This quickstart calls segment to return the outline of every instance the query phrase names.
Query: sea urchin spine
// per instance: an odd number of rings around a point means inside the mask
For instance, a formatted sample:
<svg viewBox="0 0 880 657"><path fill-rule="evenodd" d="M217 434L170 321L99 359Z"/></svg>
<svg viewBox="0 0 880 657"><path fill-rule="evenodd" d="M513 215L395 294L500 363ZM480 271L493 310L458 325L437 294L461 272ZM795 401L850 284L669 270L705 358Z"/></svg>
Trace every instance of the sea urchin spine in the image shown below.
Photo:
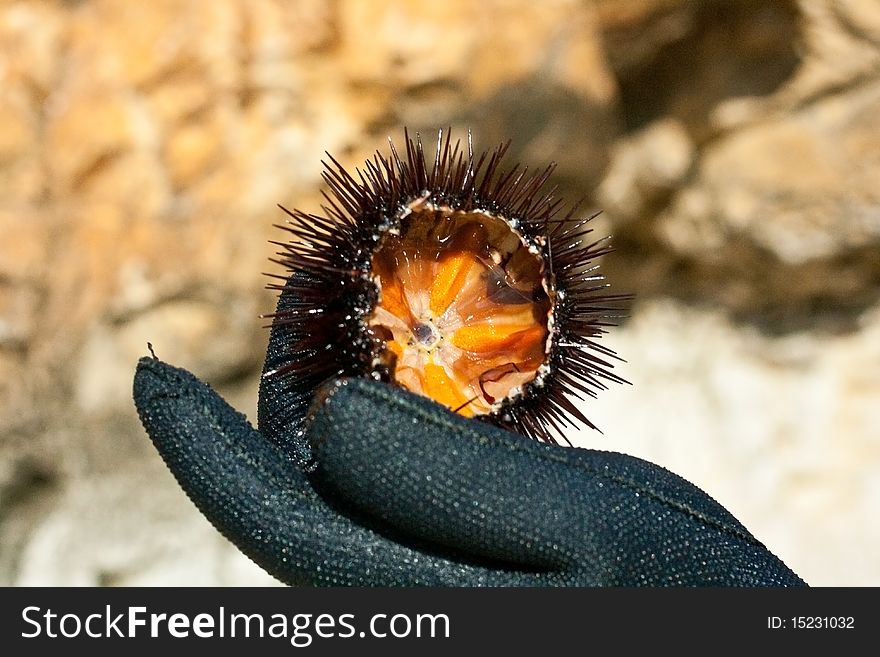
<svg viewBox="0 0 880 657"><path fill-rule="evenodd" d="M624 382L610 371L615 354L595 341L618 314L627 295L610 295L594 260L610 250L606 238L588 242L590 218L576 219L576 207L562 214L562 201L545 188L554 166L532 174L518 165L504 172L500 166L509 143L475 158L469 133L466 152L440 131L433 161L427 161L420 138L405 135L406 151L402 156L390 141L390 157L378 153L352 176L331 155L323 176L329 188L322 216L284 209L290 220L280 227L292 235L290 242L272 242L282 248L275 261L288 269L282 283L269 285L283 296L277 312L268 316L289 335L284 354L263 376L288 378L297 390L312 390L338 377L365 376L397 384L431 398L459 413L492 423L545 442L567 441L565 430L579 422L595 428L570 397L594 396L609 381Z"/></svg>

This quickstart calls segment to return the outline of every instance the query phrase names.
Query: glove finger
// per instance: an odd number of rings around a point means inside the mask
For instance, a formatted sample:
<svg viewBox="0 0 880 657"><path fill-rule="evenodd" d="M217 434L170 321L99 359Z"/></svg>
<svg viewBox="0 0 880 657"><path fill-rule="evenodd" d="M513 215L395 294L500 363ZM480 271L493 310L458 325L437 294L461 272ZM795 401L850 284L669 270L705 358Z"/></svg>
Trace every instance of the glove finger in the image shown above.
<svg viewBox="0 0 880 657"><path fill-rule="evenodd" d="M365 379L349 379L333 385L311 416L307 433L315 453L316 468L312 476L320 490L414 537L490 558L545 569L567 565L565 552L572 530L566 502L571 493L568 481L556 481L562 471L522 455L545 447L495 427L458 416L425 398Z"/></svg>
<svg viewBox="0 0 880 657"><path fill-rule="evenodd" d="M292 459L251 427L246 418L228 405L220 396L188 372L151 358L142 358L138 365L134 381L134 399L142 422L164 460L188 496L219 531L268 572L288 584L353 585L531 585L543 583L542 575L496 569L410 548L338 512L314 491L308 479Z"/></svg>
<svg viewBox="0 0 880 657"><path fill-rule="evenodd" d="M295 361L301 360L306 356L291 349L302 342L301 327L295 323L273 323L260 383L258 406L258 429L264 436L294 458L301 466L306 467L311 458L311 452L304 435L304 418L311 402L315 388L334 372L316 371L310 381L284 375L285 370ZM287 291L280 295L274 316L296 309L298 300L295 292ZM285 283L292 291L302 284L307 284L304 273L295 271Z"/></svg>
<svg viewBox="0 0 880 657"><path fill-rule="evenodd" d="M454 547L474 555L562 573L575 573L578 584L723 584L800 583L799 579L743 529L729 513L694 486L659 467L628 456L540 444L480 422L465 419L424 398L367 380L351 379L329 390L324 403L315 409L308 432L318 465L313 477L323 491L400 531L433 543Z"/></svg>

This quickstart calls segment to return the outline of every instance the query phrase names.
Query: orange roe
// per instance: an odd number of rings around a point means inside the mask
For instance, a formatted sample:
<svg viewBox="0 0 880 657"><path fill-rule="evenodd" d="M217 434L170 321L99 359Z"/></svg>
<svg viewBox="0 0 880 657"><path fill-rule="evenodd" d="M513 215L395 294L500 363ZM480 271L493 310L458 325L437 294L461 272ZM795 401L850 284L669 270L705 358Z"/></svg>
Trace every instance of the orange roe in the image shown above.
<svg viewBox="0 0 880 657"><path fill-rule="evenodd" d="M551 300L547 290L543 261L536 249L530 250L517 232L503 219L484 212L464 212L419 200L410 204L398 229L385 234L373 258L373 277L380 291L380 299L368 322L376 334L386 339L382 358L399 385L426 396L466 416L486 414L506 398L516 396L525 384L535 379L548 351Z"/></svg>

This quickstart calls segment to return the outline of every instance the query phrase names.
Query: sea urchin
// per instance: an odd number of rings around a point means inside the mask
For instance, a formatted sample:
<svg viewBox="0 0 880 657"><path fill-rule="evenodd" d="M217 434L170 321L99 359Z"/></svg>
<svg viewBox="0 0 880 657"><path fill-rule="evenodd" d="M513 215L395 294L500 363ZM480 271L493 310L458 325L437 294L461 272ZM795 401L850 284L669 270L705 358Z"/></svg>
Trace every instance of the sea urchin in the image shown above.
<svg viewBox="0 0 880 657"><path fill-rule="evenodd" d="M276 261L289 271L281 283L269 285L283 296L271 325L286 331L285 349L263 376L288 378L298 390L312 390L338 377L367 376L395 384L431 398L458 413L483 420L545 442L557 442L576 421L595 428L570 397L592 396L609 381L624 381L610 371L615 353L595 342L616 315L626 295L610 295L594 260L609 251L606 238L587 242L589 218L576 219L576 207L562 214L563 202L544 188L555 166L533 174L518 165L504 172L500 165L509 143L475 157L469 133L466 152L440 131L433 161L427 161L420 137L405 135L406 153L401 157L391 140L389 157L378 153L352 176L331 155L323 176L329 188L322 216L286 210L290 220L280 227L294 237L290 242L272 242L282 248Z"/></svg>

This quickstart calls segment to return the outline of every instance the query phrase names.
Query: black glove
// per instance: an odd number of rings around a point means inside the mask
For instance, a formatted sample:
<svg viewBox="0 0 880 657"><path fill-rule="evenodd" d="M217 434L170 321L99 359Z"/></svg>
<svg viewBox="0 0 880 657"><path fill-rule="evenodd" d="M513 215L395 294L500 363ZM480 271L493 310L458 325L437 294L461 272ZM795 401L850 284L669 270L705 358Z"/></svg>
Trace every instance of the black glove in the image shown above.
<svg viewBox="0 0 880 657"><path fill-rule="evenodd" d="M266 570L288 584L343 585L450 585L461 586L666 585L797 586L805 583L752 536L730 513L693 485L659 466L622 454L546 445L457 415L423 397L365 379L351 379L324 386L307 420L312 391L287 389L284 380L265 377L260 393L259 431L194 375L153 358L142 358L134 378L134 399L144 426L179 483L217 529ZM284 330L274 329L266 369L280 356Z"/></svg>

